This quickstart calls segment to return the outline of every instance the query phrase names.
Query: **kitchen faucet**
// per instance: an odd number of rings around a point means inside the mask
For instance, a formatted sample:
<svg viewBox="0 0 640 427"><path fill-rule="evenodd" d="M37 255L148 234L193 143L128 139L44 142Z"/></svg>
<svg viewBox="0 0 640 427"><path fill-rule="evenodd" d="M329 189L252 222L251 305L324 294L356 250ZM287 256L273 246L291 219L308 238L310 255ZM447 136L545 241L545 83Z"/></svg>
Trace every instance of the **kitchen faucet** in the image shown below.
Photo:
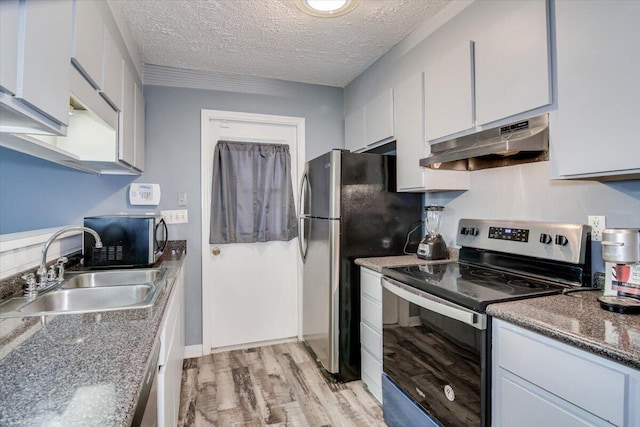
<svg viewBox="0 0 640 427"><path fill-rule="evenodd" d="M68 260L64 257L59 259L55 266L51 266L49 273L46 267L47 252L53 241L63 234L73 231L84 231L93 235L95 239L95 248L102 248L102 242L100 237L96 231L90 228L81 226L73 226L63 228L52 235L45 243L42 249L41 263L37 271L38 279L37 284L33 273L23 276L27 283L24 293L24 296L30 299L34 299L39 293L48 290L62 281L64 277L64 263Z"/></svg>

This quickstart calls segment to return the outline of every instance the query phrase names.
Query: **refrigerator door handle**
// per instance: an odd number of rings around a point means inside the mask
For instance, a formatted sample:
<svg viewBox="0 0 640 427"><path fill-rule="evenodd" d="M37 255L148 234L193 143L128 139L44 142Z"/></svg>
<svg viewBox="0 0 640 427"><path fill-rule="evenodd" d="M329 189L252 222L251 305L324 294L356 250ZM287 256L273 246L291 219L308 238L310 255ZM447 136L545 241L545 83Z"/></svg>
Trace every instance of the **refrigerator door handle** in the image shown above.
<svg viewBox="0 0 640 427"><path fill-rule="evenodd" d="M310 191L304 191L308 188L310 188L308 184L309 181L307 172L306 171L300 181L298 199L299 213L299 235L298 240L299 250L303 263L306 259L307 251L308 247L308 243L306 239L305 230L304 223L305 225L306 214L304 211L304 204L306 200L305 195L306 194L310 201Z"/></svg>
<svg viewBox="0 0 640 427"><path fill-rule="evenodd" d="M298 239L300 256L301 256L303 262L306 261L307 254L308 248L308 241L304 232L305 228L305 221L309 219L309 218L302 216L299 219L299 237ZM312 222L309 222L309 235L311 232Z"/></svg>
<svg viewBox="0 0 640 427"><path fill-rule="evenodd" d="M308 173L307 174L306 170L301 179L299 187L298 196L299 217L303 217L307 215L307 212L305 212L305 206L308 199L310 206L311 198L311 193L310 189Z"/></svg>

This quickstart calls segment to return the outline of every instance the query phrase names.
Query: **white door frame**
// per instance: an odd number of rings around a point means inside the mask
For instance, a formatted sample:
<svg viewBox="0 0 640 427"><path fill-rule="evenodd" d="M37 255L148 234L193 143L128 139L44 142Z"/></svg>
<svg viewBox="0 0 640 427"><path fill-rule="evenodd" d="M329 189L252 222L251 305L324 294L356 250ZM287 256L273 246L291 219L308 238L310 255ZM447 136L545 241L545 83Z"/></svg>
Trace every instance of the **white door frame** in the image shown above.
<svg viewBox="0 0 640 427"><path fill-rule="evenodd" d="M201 223L202 249L201 253L202 275L202 351L203 355L211 354L212 341L211 336L212 309L211 300L212 294L211 283L213 267L209 249L210 245L208 239L210 225L208 220L211 195L206 190L211 179L205 172L211 159L208 158L208 146L211 142L210 121L219 120L240 121L258 123L289 125L296 127L297 158L291 160L296 162L298 176L294 182L298 182L304 170L305 158L305 118L282 116L202 109L201 114ZM302 339L301 320L302 268L301 259L297 257L298 307L298 338Z"/></svg>

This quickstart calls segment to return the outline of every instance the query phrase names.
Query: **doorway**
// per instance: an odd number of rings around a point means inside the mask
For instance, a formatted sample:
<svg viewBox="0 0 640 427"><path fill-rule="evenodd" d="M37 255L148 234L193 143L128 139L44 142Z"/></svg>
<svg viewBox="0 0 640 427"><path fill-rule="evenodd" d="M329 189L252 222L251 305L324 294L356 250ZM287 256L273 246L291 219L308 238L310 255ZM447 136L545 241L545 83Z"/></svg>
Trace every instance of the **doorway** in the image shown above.
<svg viewBox="0 0 640 427"><path fill-rule="evenodd" d="M291 171L295 195L304 166L304 118L209 110L202 110L201 122L202 262L203 342L203 354L239 348L300 339L301 262L298 252L298 240L270 242L222 244L208 244L211 195L212 160L215 146L218 140L287 144L291 154Z"/></svg>

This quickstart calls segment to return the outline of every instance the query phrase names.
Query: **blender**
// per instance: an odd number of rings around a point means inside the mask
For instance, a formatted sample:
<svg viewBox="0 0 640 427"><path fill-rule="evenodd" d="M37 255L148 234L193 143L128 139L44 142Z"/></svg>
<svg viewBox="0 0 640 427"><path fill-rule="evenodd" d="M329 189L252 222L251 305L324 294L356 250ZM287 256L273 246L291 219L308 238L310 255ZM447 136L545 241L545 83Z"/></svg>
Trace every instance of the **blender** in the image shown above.
<svg viewBox="0 0 640 427"><path fill-rule="evenodd" d="M417 254L418 258L428 260L439 260L448 258L448 252L446 244L443 238L439 233L441 226L444 207L440 206L431 205L425 207L426 227L427 234L419 244Z"/></svg>

